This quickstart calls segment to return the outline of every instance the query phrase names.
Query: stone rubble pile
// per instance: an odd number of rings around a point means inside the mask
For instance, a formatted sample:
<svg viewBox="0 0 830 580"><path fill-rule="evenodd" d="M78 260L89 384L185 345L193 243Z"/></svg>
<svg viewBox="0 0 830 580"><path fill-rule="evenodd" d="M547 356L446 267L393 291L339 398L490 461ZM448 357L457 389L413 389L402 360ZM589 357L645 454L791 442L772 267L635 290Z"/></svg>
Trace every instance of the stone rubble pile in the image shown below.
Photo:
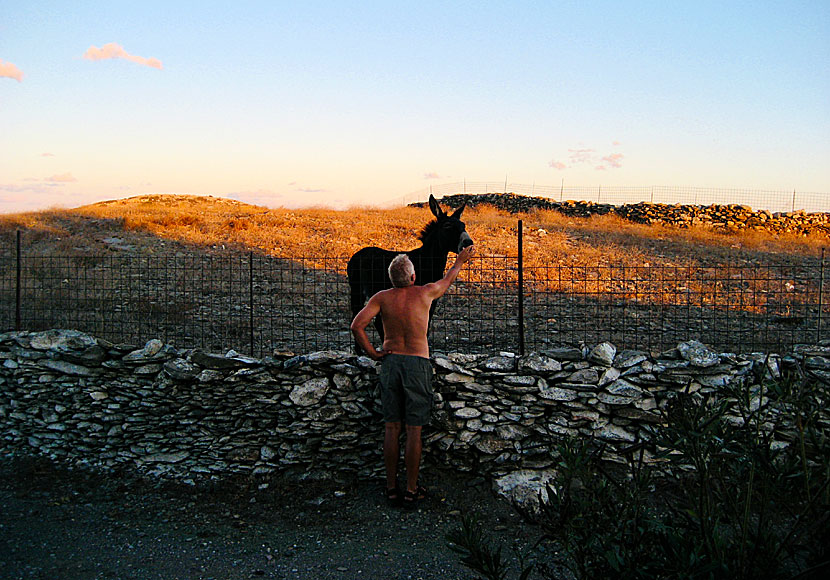
<svg viewBox="0 0 830 580"><path fill-rule="evenodd" d="M491 193L470 195L457 194L443 197L439 202L450 207L459 207L465 200L470 207L483 204L490 205L511 213L525 213L537 210L554 210L571 217L585 218L595 215L615 214L630 221L647 224L657 224L683 228L698 226L726 231L751 230L765 231L774 234L816 235L830 238L830 213L822 212L808 213L801 211L772 213L766 210L754 210L746 205L688 205L641 202L634 204L616 205L586 201L556 201L546 198L524 196L511 193ZM412 206L424 206L426 203L413 203Z"/></svg>
<svg viewBox="0 0 830 580"><path fill-rule="evenodd" d="M111 343L76 331L52 330L41 332L13 332L0 335L0 451L4 453L36 454L102 469L126 469L192 483L234 474L328 474L346 472L367 478L381 474L382 420L379 411L376 362L338 350L256 359L229 352L221 356L196 349L178 349L154 339L139 347ZM591 437L619 452L642 439L644 430L663 424L668 402L679 393L716 395L726 385L744 385L757 394L757 381L764 376L778 377L788 365L798 364L823 381L830 381L830 346L803 346L786 356L717 354L694 340L656 356L603 343L591 348L557 348L520 357L508 352L497 355L434 354L436 404L431 427L425 429L425 459L492 478L520 491L522 481L544 482L554 462L551 451L566 437ZM795 437L794 429L775 434L784 446Z"/></svg>

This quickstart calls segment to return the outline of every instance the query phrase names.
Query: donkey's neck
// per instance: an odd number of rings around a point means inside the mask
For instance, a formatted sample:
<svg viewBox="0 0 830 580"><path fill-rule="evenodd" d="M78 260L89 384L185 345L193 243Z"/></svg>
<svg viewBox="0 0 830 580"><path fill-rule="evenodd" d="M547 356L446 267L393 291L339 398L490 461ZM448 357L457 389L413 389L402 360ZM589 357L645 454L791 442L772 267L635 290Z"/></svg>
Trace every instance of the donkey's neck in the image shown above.
<svg viewBox="0 0 830 580"><path fill-rule="evenodd" d="M435 282L443 277L449 252L439 248L437 243L430 244L428 239L422 246L408 253L416 268L422 270L419 274L419 279L425 282Z"/></svg>

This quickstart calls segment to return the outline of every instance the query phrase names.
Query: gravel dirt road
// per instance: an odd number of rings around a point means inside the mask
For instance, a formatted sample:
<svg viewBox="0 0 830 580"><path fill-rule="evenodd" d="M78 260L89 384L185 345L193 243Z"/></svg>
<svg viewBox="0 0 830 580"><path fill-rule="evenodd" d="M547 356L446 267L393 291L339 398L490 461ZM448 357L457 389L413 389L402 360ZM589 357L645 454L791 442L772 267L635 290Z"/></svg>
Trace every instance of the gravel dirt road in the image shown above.
<svg viewBox="0 0 830 580"><path fill-rule="evenodd" d="M414 512L386 506L381 482L305 482L270 480L266 489L243 479L206 489L154 482L121 475L105 475L63 468L45 460L0 458L0 579L236 579L261 578L336 579L354 578L425 579L467 579L476 577L449 548L445 535L461 525L461 514L477 514L492 540L503 544L507 559L515 558L511 545L527 546L538 539L539 531L523 521L510 506L495 497L485 481L436 468L422 470L432 496Z"/></svg>

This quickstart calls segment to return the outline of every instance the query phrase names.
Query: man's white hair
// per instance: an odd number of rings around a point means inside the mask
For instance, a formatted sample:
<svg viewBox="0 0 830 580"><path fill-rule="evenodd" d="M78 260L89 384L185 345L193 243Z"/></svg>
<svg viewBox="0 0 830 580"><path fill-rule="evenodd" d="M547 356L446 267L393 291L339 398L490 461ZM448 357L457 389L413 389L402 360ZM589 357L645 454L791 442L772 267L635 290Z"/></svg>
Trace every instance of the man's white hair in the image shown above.
<svg viewBox="0 0 830 580"><path fill-rule="evenodd" d="M406 254L398 254L392 261L389 266L388 271L389 277L394 287L405 287L412 284L411 276L415 273L414 266L409 258Z"/></svg>

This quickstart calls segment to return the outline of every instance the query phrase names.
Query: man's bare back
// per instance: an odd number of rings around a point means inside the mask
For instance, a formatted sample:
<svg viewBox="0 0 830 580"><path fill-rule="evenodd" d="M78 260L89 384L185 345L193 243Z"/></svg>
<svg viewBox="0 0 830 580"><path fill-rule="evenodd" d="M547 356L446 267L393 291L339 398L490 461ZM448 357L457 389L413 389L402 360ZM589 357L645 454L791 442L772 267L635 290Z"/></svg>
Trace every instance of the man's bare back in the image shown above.
<svg viewBox="0 0 830 580"><path fill-rule="evenodd" d="M355 317L351 325L351 329L359 346L372 358L378 360L389 353L418 356L426 358L430 356L427 335L430 307L433 301L443 295L455 280L463 264L473 256L473 246L469 246L460 252L454 264L441 280L422 286L414 286L414 273L409 286L393 288L379 292L373 296L366 305ZM378 313L382 315L385 338L381 350L377 350L371 345L365 332L365 328Z"/></svg>
<svg viewBox="0 0 830 580"><path fill-rule="evenodd" d="M377 297L382 317L385 337L382 348L385 353L405 354L429 358L429 348L427 338L430 305L433 301L431 289L425 286L411 286L403 288L394 288L379 293Z"/></svg>

